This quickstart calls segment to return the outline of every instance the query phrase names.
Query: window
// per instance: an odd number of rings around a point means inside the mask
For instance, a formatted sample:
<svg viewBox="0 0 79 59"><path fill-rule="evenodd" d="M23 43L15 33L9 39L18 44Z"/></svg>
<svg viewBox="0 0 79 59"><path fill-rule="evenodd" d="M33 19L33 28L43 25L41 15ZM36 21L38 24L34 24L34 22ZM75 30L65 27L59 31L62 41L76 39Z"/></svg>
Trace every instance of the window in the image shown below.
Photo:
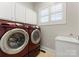
<svg viewBox="0 0 79 59"><path fill-rule="evenodd" d="M40 13L40 16L45 16L49 15L49 11L48 8L44 8L46 9L42 9Z"/></svg>
<svg viewBox="0 0 79 59"><path fill-rule="evenodd" d="M51 18L51 20L50 18L51 22L57 22L62 20L63 18L63 4L61 3L57 3L53 4L50 10L51 10L50 13L51 17L50 15Z"/></svg>
<svg viewBox="0 0 79 59"><path fill-rule="evenodd" d="M55 7L55 11L58 12L63 10L63 4L62 3L59 3L54 5Z"/></svg>
<svg viewBox="0 0 79 59"><path fill-rule="evenodd" d="M44 22L48 22L49 17L47 16L43 16L42 18L41 16L41 20L40 18L41 22L46 23Z"/></svg>
<svg viewBox="0 0 79 59"><path fill-rule="evenodd" d="M39 14L40 18L40 22L43 23L44 23L48 22L49 18L49 12L48 8L44 8L46 9L42 9Z"/></svg>
<svg viewBox="0 0 79 59"><path fill-rule="evenodd" d="M60 13L51 14L51 21L59 21L63 19L63 15L61 11Z"/></svg>
<svg viewBox="0 0 79 59"><path fill-rule="evenodd" d="M66 15L66 10L65 3L52 3L54 4L47 6L49 7L43 8L42 7L39 11L39 24L49 25L50 24L65 24L66 23L66 19L65 19L66 17L65 13Z"/></svg>

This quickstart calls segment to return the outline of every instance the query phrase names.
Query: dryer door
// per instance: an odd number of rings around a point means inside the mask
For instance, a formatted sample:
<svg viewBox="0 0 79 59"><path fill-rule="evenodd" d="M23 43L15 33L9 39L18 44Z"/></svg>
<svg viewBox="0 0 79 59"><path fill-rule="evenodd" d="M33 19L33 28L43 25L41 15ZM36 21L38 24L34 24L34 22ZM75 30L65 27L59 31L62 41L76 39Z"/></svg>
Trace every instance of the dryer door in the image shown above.
<svg viewBox="0 0 79 59"><path fill-rule="evenodd" d="M29 40L29 36L27 32L25 30L16 28L17 29L13 29L5 33L1 39L0 43L1 41L0 46L1 44L1 49L4 53L11 54L16 54L22 51L27 45Z"/></svg>
<svg viewBox="0 0 79 59"><path fill-rule="evenodd" d="M37 29L36 29L32 32L31 37L31 39L32 43L37 44L40 42L41 34L40 36L40 31Z"/></svg>

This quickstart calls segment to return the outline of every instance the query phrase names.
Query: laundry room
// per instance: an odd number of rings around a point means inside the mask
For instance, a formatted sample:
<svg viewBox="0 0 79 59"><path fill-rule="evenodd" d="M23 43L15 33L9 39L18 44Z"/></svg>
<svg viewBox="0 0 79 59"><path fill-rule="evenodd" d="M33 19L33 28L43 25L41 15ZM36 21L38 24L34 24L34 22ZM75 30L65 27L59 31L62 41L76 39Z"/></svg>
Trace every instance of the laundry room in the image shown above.
<svg viewBox="0 0 79 59"><path fill-rule="evenodd" d="M79 57L79 25L79 2L43 2L39 1L41 2L0 2L0 57Z"/></svg>

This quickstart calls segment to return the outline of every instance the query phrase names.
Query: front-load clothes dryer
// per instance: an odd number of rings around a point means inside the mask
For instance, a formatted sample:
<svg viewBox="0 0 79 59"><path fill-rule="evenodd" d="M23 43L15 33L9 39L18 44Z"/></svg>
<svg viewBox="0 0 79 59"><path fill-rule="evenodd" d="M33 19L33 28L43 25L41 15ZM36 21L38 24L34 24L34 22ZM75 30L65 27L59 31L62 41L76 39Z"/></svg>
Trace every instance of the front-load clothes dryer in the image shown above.
<svg viewBox="0 0 79 59"><path fill-rule="evenodd" d="M29 49L28 47L29 51L29 56L37 56L38 55L40 51L40 47L41 35L40 27L35 25L31 25L29 31L30 38L29 43Z"/></svg>
<svg viewBox="0 0 79 59"><path fill-rule="evenodd" d="M9 21L1 20L0 21L0 56L3 57L21 57L28 56L28 47L29 37L28 30L24 27L23 23L20 23L16 22L18 23Z"/></svg>

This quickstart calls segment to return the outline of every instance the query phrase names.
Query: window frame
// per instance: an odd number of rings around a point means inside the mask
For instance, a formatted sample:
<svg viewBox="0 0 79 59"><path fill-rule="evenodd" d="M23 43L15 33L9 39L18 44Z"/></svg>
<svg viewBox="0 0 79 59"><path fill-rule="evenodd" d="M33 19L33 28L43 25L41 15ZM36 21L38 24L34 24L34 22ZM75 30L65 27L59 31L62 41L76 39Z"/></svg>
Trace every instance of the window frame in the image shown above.
<svg viewBox="0 0 79 59"><path fill-rule="evenodd" d="M41 20L39 12L41 11L39 10L43 10L47 8L48 8L48 12L50 15L49 11L49 7L43 7L39 9L38 12L38 18L37 16L38 20L38 24L41 25L48 25L49 24L49 20L50 16L48 19L48 22L43 23L39 20ZM43 17L47 16L46 14L45 16L41 16ZM48 14L48 16L49 16L49 15Z"/></svg>
<svg viewBox="0 0 79 59"><path fill-rule="evenodd" d="M66 2L62 2L64 3L61 2L63 4L63 13L62 11L63 14L63 19L55 22L51 20L51 16L52 12L51 14L51 8L53 4L59 4L60 2L55 2L57 3L50 4L49 6L40 8L38 11L38 17L37 15L38 21L38 25L53 25L62 24L66 24L67 23L66 20ZM49 16L48 14L49 17L48 22L44 23L42 23L40 22L40 18L39 14L40 10L46 9L44 8L48 8L49 12ZM62 12L60 11L58 12L57 13ZM55 14L56 14L56 13L55 13Z"/></svg>
<svg viewBox="0 0 79 59"><path fill-rule="evenodd" d="M57 14L61 12L63 13L63 17L62 20L56 21L52 21L51 18L51 14L53 15L53 13L51 13L51 8L52 6L51 4L50 10L50 14L49 12L50 16L50 24L55 24L53 25L60 24L66 24L66 3L65 2L61 3L63 4L63 8L62 6L63 10L61 11L59 11L55 13L54 14ZM56 4L60 4L60 2L58 3L53 3Z"/></svg>

